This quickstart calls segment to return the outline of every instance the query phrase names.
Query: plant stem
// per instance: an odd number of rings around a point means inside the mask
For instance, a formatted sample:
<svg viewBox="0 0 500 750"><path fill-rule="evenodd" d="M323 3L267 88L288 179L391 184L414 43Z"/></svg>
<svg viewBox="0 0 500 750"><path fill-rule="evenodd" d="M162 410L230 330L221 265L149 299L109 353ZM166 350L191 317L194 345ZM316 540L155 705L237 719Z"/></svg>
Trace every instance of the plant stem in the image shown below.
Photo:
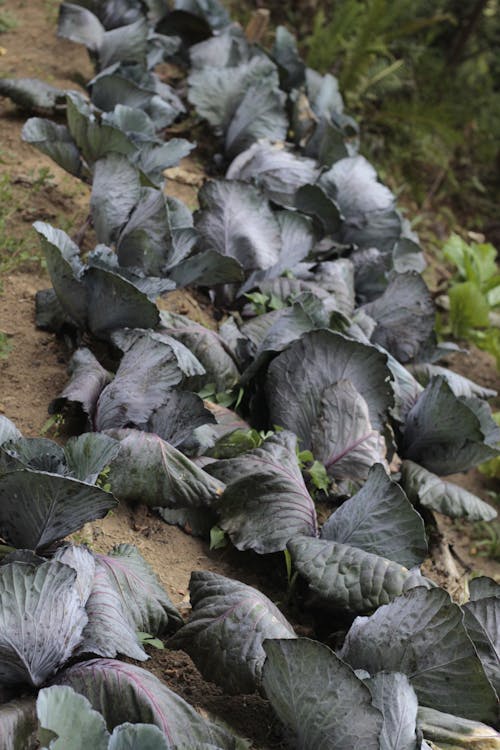
<svg viewBox="0 0 500 750"><path fill-rule="evenodd" d="M471 14L461 27L456 38L454 43L451 48L447 61L448 67L455 67L460 63L462 55L469 39L474 32L488 3L488 0L477 0L474 8Z"/></svg>

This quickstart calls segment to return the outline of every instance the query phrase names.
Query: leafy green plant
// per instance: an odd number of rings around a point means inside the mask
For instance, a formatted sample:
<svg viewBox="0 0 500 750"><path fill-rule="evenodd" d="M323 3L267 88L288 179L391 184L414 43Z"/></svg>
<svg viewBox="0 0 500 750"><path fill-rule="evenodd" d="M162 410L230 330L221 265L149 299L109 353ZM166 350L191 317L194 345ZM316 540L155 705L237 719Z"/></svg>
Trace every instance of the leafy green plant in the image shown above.
<svg viewBox="0 0 500 750"><path fill-rule="evenodd" d="M313 453L309 450L298 451L298 456L299 464L303 472L306 472L315 488L320 491L327 492L331 484L331 480L324 465L319 461L314 459Z"/></svg>
<svg viewBox="0 0 500 750"><path fill-rule="evenodd" d="M210 529L210 549L215 550L225 548L229 544L229 540L227 536L225 531L216 525Z"/></svg>
<svg viewBox="0 0 500 750"><path fill-rule="evenodd" d="M215 458L221 459L232 458L247 451L261 447L267 438L273 435L275 431L268 431L238 428L221 437L209 451L210 455Z"/></svg>
<svg viewBox="0 0 500 750"><path fill-rule="evenodd" d="M148 645L159 650L164 650L165 646L162 640L158 638L153 636L149 633L141 631L137 631L138 641L144 646Z"/></svg>
<svg viewBox="0 0 500 750"><path fill-rule="evenodd" d="M102 488L106 492L111 492L111 486L109 481L109 477L111 469L110 465L106 465L100 472L98 477L96 481L96 485Z"/></svg>
<svg viewBox="0 0 500 750"><path fill-rule="evenodd" d="M212 401L225 407L237 409L241 402L244 394L244 389L239 386L227 391L217 391L217 383L207 383L197 394L200 398Z"/></svg>
<svg viewBox="0 0 500 750"><path fill-rule="evenodd" d="M458 235L453 234L443 247L444 257L456 267L456 275L448 293L450 304L450 321L451 331L455 337L471 339L479 348L490 351L496 358L500 370L500 327L492 327L491 313L500 307L500 274L496 261L497 253L492 244L474 242L468 243Z"/></svg>
<svg viewBox="0 0 500 750"><path fill-rule="evenodd" d="M252 293L246 293L244 296L251 302L256 315L261 315L273 310L283 309L285 307L285 303L280 298L273 294L265 294L261 292L256 292Z"/></svg>
<svg viewBox="0 0 500 750"><path fill-rule="evenodd" d="M40 431L40 435L45 435L49 434L55 438L59 437L64 426L64 415L60 413L54 413L46 420Z"/></svg>

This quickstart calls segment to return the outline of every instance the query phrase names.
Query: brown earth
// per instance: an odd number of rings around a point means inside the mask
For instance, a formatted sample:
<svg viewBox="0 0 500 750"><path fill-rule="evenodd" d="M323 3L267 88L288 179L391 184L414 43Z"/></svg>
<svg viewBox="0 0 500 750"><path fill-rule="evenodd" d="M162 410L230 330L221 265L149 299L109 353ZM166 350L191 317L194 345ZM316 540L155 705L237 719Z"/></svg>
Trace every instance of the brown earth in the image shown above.
<svg viewBox="0 0 500 750"><path fill-rule="evenodd" d="M34 302L36 290L50 285L30 223L42 219L73 233L86 221L89 188L59 169L52 161L21 141L20 132L26 117L7 100L0 98L0 174L8 188L6 205L0 207L0 219L4 218L4 232L0 220L0 269L5 271L0 279L0 333L6 333L10 351L0 350L0 412L13 420L26 436L39 435L47 420L50 401L60 392L66 380L67 348L51 335L37 330L34 324ZM123 505L101 522L86 525L73 539L102 552L121 542L135 544L156 572L174 602L187 612L189 575L193 569L210 569L258 586L276 601L287 585L282 559L270 561L228 549L212 552L204 542L162 522L145 507L129 508ZM0 7L18 21L18 27L0 35L0 75L11 77L37 77L63 88L76 88L93 73L85 50L55 37L57 0L5 0ZM149 668L204 713L217 716L252 741L254 748L265 750L281 746L277 726L267 702L257 696L226 696L221 689L203 680L189 658L181 652L152 652ZM490 559L471 556L472 539L448 519L441 518L437 521L445 539L425 568L429 574L458 596L469 572L488 574L500 581L500 565ZM185 201L193 209L196 205L196 193L203 175L195 155L170 172L167 192ZM475 350L471 358L455 357L453 365L458 370L488 387L500 387L493 359ZM161 306L187 314L206 325L214 325L208 304L199 296L175 292ZM487 500L489 489L480 474L475 472L454 479ZM459 557L452 556L449 544ZM304 634L310 631L302 622Z"/></svg>

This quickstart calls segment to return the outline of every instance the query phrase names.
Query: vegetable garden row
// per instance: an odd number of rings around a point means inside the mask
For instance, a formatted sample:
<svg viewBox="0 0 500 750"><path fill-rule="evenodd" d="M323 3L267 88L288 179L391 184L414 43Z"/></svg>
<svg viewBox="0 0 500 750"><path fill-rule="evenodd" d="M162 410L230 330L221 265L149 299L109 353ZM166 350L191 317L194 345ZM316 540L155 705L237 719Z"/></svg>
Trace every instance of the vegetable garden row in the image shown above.
<svg viewBox="0 0 500 750"><path fill-rule="evenodd" d="M35 222L53 287L37 294L37 324L74 342L69 383L50 406L77 434L63 446L45 438L24 438L7 417L0 420L0 748L227 750L249 746L226 727L203 717L146 669L129 663L148 659L139 634L168 637L167 646L186 650L206 679L235 694L258 691L269 700L291 746L305 750L402 750L499 747L498 723L500 587L488 577L470 581L470 600L460 605L419 570L429 551L426 525L435 511L470 520L492 520L494 508L442 477L467 470L499 454L500 433L486 399L496 394L438 364L455 346L436 342L433 300L420 274L426 265L417 239L370 163L360 154L357 124L345 114L335 78L304 67L294 37L281 26L270 51L251 43L216 0L176 0L172 11L163 0L85 0L60 6L59 35L86 46L96 67L86 96L28 79L0 79L0 93L51 118L33 117L24 125L23 138L92 188L89 220L98 244L88 254L61 229ZM267 556L280 552L289 570L290 597L300 581L307 594L301 603L319 613L330 633L345 628L335 652L319 640L300 637L272 601L253 587L208 571L194 571L190 582L191 615L186 623L137 549L124 543L105 555L63 540L88 522L103 517L119 502L146 503L164 519L208 540ZM186 114L188 106L211 127L215 154L194 215L180 200L164 195L165 173L196 146L181 138L164 139L165 130ZM171 291L194 286L209 296L221 320L217 332L156 303ZM165 59L187 68L187 100L154 72Z"/></svg>

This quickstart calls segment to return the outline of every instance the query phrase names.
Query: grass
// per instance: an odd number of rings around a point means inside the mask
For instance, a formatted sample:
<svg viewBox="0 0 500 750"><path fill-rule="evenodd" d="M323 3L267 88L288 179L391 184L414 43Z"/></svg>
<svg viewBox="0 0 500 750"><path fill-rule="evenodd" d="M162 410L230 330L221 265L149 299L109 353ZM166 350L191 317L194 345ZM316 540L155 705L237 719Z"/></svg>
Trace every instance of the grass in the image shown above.
<svg viewBox="0 0 500 750"><path fill-rule="evenodd" d="M470 550L471 554L491 559L500 562L500 521L495 520L488 522L481 521L474 524L471 535L471 545Z"/></svg>
<svg viewBox="0 0 500 750"><path fill-rule="evenodd" d="M4 332L0 331L0 362L7 359L9 355L13 348L13 344L10 342L8 334Z"/></svg>
<svg viewBox="0 0 500 750"><path fill-rule="evenodd" d="M25 231L24 222L18 218L22 213L31 209L33 197L52 184L54 176L47 167L41 167L36 172L32 171L28 174L29 191L24 184L19 184L7 172L0 176L0 275L9 272L22 266L34 264L43 268L45 262L41 254L33 251L34 243L32 234ZM71 223L67 216L61 215L60 219L67 229Z"/></svg>
<svg viewBox="0 0 500 750"><path fill-rule="evenodd" d="M13 229L14 220L17 213L23 210L28 200L27 191L18 192L12 182L10 175L6 174L0 176L0 274L7 273L28 262L41 262L41 257L33 255L30 250L31 238L24 236L19 236Z"/></svg>
<svg viewBox="0 0 500 750"><path fill-rule="evenodd" d="M45 14L48 21L53 24L57 21L58 14L59 12L60 0L45 0Z"/></svg>
<svg viewBox="0 0 500 750"><path fill-rule="evenodd" d="M472 523L466 521L462 519L456 519L453 523L453 529L461 535L468 538L468 549L471 556L478 558L486 558L500 563L500 519L498 518L491 521L479 521ZM496 506L498 509L498 502Z"/></svg>
<svg viewBox="0 0 500 750"><path fill-rule="evenodd" d="M5 33L13 30L18 27L18 22L16 17L11 13L7 11L2 11L0 14L0 33Z"/></svg>

